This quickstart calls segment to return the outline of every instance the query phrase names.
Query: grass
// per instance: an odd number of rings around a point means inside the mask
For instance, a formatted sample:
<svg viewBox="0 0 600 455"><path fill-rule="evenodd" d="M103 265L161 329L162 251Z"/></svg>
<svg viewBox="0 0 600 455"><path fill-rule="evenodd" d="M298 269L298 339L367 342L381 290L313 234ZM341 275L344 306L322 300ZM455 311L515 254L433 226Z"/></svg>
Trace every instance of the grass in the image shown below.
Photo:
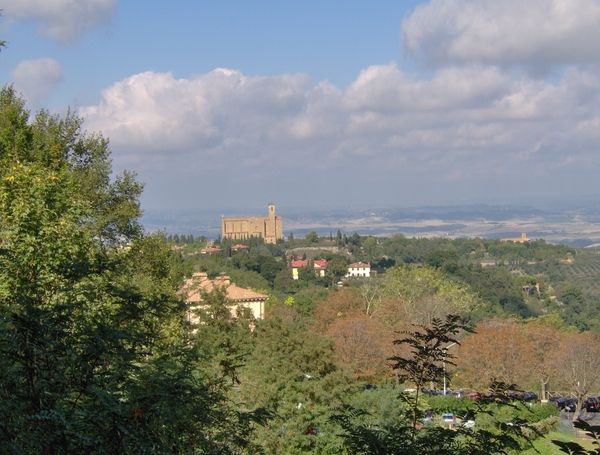
<svg viewBox="0 0 600 455"><path fill-rule="evenodd" d="M536 439L533 443L535 450L531 449L521 452L521 455L555 455L563 454L558 447L551 442L553 440L558 440L566 442L570 441L574 441L580 444L587 450L596 449L598 446L593 445L591 440L587 439L575 438L572 436L557 432L551 432L543 438Z"/></svg>

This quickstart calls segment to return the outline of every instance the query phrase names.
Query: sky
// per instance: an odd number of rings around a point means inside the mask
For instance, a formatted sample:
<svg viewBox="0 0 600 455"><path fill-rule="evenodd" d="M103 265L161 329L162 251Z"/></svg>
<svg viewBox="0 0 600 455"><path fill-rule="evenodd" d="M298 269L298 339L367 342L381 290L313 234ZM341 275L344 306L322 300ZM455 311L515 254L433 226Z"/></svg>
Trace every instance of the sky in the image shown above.
<svg viewBox="0 0 600 455"><path fill-rule="evenodd" d="M0 54L0 82L15 84L32 112L42 108L63 115L69 108L85 119L85 130L101 133L110 139L114 171L133 170L145 184L142 207L153 210L257 207L273 202L280 206L392 207L462 203L497 203L599 195L600 127L600 3L595 0L453 0L412 1L294 0L217 1L191 0L1 0L0 39L9 42Z"/></svg>

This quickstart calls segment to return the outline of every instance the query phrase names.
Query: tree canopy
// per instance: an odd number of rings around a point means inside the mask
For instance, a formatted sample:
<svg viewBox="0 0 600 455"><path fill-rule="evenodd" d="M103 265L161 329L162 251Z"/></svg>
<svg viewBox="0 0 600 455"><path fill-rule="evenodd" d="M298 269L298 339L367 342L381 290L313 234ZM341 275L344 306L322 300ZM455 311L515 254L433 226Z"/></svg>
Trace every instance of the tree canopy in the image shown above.
<svg viewBox="0 0 600 455"><path fill-rule="evenodd" d="M7 453L119 453L230 452L234 448L251 448L247 437L254 414L240 412L228 401L226 378L213 373L194 345L182 302L176 292L181 279L173 274L171 252L160 235L145 236L137 220L141 212L138 198L142 188L132 173L124 172L112 180L108 143L101 135L83 132L81 119L68 112L64 119L41 110L31 122L23 102L9 86L0 90L0 350L0 438Z"/></svg>

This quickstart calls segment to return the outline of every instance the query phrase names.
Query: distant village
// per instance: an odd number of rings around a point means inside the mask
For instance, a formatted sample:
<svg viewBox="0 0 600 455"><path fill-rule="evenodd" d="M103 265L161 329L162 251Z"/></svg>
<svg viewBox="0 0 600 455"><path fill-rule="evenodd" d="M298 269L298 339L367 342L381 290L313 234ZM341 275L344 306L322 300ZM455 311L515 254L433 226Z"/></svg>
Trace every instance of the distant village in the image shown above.
<svg viewBox="0 0 600 455"><path fill-rule="evenodd" d="M242 288L231 282L230 277L224 275L210 281L206 272L194 272L192 277L186 280L183 290L187 302L191 308L202 303L201 296L203 292L210 292L216 287L221 287L225 292L228 300L233 303L232 312L237 307L242 306L248 308L256 319L264 319L264 305L269 295L256 292L249 288ZM221 238L241 241L253 238L262 238L266 244L276 244L278 240L283 240L283 221L281 216L276 216L275 205L271 202L268 206L268 215L264 217L242 217L230 218L222 217L222 229ZM293 280L299 280L299 270L305 268L312 267L315 275L324 278L328 267L328 261L324 259L314 259L298 258L293 252L285 257L290 272ZM372 273L370 263L355 262L348 265L344 278L370 278ZM220 247L212 245L190 254L199 253L205 255L221 254L224 250ZM250 246L239 243L230 247L233 254L250 252ZM184 250L183 246L173 245L172 250ZM190 312L189 319L194 320Z"/></svg>
<svg viewBox="0 0 600 455"><path fill-rule="evenodd" d="M250 253L251 247L247 243L259 239L267 245L275 245L285 241L283 234L283 218L276 215L276 206L271 202L267 207L267 216L237 217L221 217L221 235L218 242L206 240L207 247L186 253L186 256L207 255L222 255L224 251L221 245L222 240L229 241L227 255ZM210 279L206 272L195 272L186 281L182 291L191 309L196 305L201 305L203 292L210 292L217 286L225 291L227 299L233 303L232 311L241 306L249 309L254 317L260 319L264 318L265 301L270 297L266 293L257 292L248 287L241 287L232 282L231 278L223 273L218 278ZM340 251L339 247L313 246L286 249L285 254L282 258L285 262L289 276L295 281L301 280L301 270L312 269L314 276L324 278L328 274L329 260L307 257L307 252L314 254L323 250ZM376 276L378 270L372 269L370 261L358 261L347 264L344 273L339 275L342 280L368 278ZM529 244L532 240L523 232L520 237L500 239L500 242L512 244ZM503 264L505 262L489 256L480 258L481 267ZM186 246L175 244L171 249L183 252ZM344 281L339 281L336 285L341 286ZM188 240L183 235L181 240ZM317 235L315 241L320 241Z"/></svg>

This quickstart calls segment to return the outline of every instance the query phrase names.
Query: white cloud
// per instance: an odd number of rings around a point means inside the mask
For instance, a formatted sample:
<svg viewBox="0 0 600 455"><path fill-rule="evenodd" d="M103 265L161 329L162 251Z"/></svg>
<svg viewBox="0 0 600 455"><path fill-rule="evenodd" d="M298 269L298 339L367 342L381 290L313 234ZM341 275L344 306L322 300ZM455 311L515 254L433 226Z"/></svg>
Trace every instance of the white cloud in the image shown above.
<svg viewBox="0 0 600 455"><path fill-rule="evenodd" d="M249 77L238 71L221 68L192 78L177 79L170 73L145 72L125 79L102 91L98 104L79 108L89 130L100 130L111 139L116 167L126 166L138 170L147 182L151 199L161 200L183 188L174 198L189 206L198 194L230 200L250 200L283 198L334 202L339 199L358 201L376 193L378 202L397 203L460 197L533 192L542 195L576 191L598 192L594 169L599 168L600 77L594 69L600 58L600 4L585 0L472 1L468 0L434 0L406 18L402 26L404 48L423 59L432 68L428 76L402 72L395 63L366 67L345 90L324 81L314 84L307 74L286 74L269 77ZM535 76L560 66L551 80ZM535 71L520 71L521 66Z"/></svg>
<svg viewBox="0 0 600 455"><path fill-rule="evenodd" d="M402 22L402 41L405 50L422 58L426 64L436 67L442 65L479 63L498 65L520 65L541 69L547 69L560 65L600 63L600 3L595 0L432 0L429 4L419 6Z"/></svg>
<svg viewBox="0 0 600 455"><path fill-rule="evenodd" d="M381 111L403 111L407 110L426 111L453 109L461 107L473 107L488 103L506 90L511 84L511 78L494 67L483 67L449 68L438 71L431 80L423 81L414 80L398 70L395 64L372 66L362 71L356 81L349 86L346 96L347 101L354 110L371 109Z"/></svg>
<svg viewBox="0 0 600 455"><path fill-rule="evenodd" d="M110 21L114 13L117 0L19 0L3 4L4 13L9 20L22 21L30 20L36 23L38 32L44 36L66 44L72 43L78 39L87 32Z"/></svg>
<svg viewBox="0 0 600 455"><path fill-rule="evenodd" d="M159 153L175 149L183 153L193 149L209 154L229 150L240 150L263 143L277 142L279 136L285 133L289 123L306 109L305 93L310 87L310 79L305 75L285 75L277 77L246 77L239 72L225 69L217 69L209 73L192 79L175 79L172 74L147 72L130 77L103 91L99 105L80 109L80 113L87 119L86 124L93 129L101 129L116 143L125 147Z"/></svg>
<svg viewBox="0 0 600 455"><path fill-rule="evenodd" d="M38 58L40 59L25 60L21 61L13 71L11 71L11 76L14 82L15 89L23 93L25 99L35 106L50 95L64 79L62 67L56 60L49 58Z"/></svg>
<svg viewBox="0 0 600 455"><path fill-rule="evenodd" d="M438 70L430 80L414 80L392 64L367 68L344 92L325 81L313 86L304 74L269 77L247 77L238 71L219 69L191 79L176 79L169 73L142 73L123 80L104 90L98 105L81 108L79 112L86 118L86 128L105 132L121 157L128 156L128 162L149 166L151 160L162 163L192 158L196 166L260 172L261 166L269 165L283 172L292 171L300 161L318 163L319 169L334 171L349 158L363 160L365 166L386 166L386 162L402 161L423 168L445 162L440 172L453 172L452 166L461 166L464 174L486 162L490 172L506 160L516 159L533 164L541 160L550 165L566 153L574 154L577 163L578 149L589 143L599 116L600 80L597 75L576 69L569 70L557 85L524 76L517 80L495 67L474 66Z"/></svg>

